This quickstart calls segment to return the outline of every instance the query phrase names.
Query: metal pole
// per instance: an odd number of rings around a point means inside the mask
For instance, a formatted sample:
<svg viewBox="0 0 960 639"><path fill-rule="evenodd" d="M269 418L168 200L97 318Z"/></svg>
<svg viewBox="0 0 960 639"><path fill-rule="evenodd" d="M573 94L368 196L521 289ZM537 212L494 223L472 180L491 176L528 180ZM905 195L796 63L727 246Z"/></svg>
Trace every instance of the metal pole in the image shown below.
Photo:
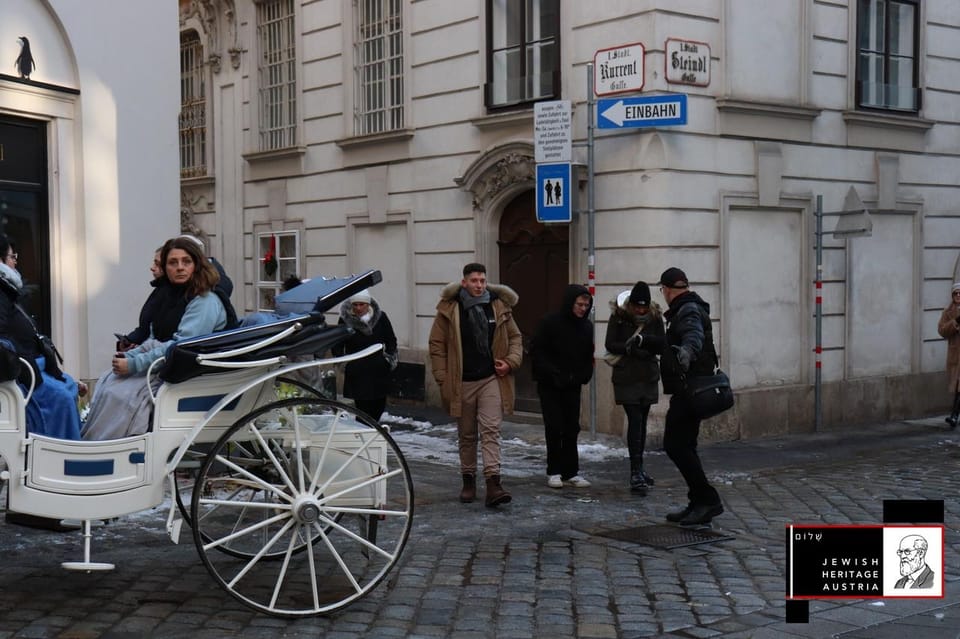
<svg viewBox="0 0 960 639"><path fill-rule="evenodd" d="M591 310L591 319L596 327L595 256L595 235L594 231L595 203L594 166L594 121L595 99L593 87L594 83L594 67L593 63L587 63L587 70L587 199L588 247L588 285L589 291L594 300ZM591 437L596 438L597 396L597 377L595 373L591 378L589 386L589 422ZM596 374L596 357L594 357L594 371Z"/></svg>
<svg viewBox="0 0 960 639"><path fill-rule="evenodd" d="M822 220L823 216L822 201L822 195L816 195L816 275L815 330L816 334L815 357L815 432L820 432L822 424L822 400L821 395L822 373L822 284L823 264L822 251L823 235Z"/></svg>

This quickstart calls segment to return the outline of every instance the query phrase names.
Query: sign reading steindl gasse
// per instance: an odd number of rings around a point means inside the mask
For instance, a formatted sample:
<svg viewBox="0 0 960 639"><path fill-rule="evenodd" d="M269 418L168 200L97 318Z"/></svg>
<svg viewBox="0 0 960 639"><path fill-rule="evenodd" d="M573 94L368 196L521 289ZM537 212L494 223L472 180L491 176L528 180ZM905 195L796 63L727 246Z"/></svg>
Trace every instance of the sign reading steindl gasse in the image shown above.
<svg viewBox="0 0 960 639"><path fill-rule="evenodd" d="M594 92L596 96L602 96L641 91L644 84L644 46L640 43L633 43L597 50L594 57Z"/></svg>
<svg viewBox="0 0 960 639"><path fill-rule="evenodd" d="M711 57L710 46L706 43L689 40L669 38L665 43L665 77L668 83L683 84L704 87L710 84Z"/></svg>

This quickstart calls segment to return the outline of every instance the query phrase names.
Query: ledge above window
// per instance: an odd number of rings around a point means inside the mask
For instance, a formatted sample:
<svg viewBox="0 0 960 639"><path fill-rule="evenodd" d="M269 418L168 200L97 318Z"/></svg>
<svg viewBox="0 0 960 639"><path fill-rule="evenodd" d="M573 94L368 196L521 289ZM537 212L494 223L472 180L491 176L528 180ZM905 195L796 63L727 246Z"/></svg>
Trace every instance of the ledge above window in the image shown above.
<svg viewBox="0 0 960 639"><path fill-rule="evenodd" d="M821 114L821 109L802 106L748 101L724 98L717 98L716 104L719 115L719 126L721 134L808 142L812 140L812 131L813 121Z"/></svg>
<svg viewBox="0 0 960 639"><path fill-rule="evenodd" d="M379 133L342 138L335 141L336 145L345 150L394 142L405 142L412 138L414 134L414 129L405 128Z"/></svg>
<svg viewBox="0 0 960 639"><path fill-rule="evenodd" d="M299 175L303 174L303 158L306 152L306 146L295 146L273 150L244 153L242 157L247 163L247 178L254 180L269 179Z"/></svg>

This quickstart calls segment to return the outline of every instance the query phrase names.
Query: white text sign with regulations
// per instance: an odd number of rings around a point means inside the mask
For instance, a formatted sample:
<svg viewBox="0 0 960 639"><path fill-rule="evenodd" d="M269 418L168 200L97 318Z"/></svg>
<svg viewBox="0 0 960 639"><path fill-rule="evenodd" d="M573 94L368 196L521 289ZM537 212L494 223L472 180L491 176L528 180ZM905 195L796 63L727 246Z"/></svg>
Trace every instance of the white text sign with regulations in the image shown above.
<svg viewBox="0 0 960 639"><path fill-rule="evenodd" d="M687 124L687 94L664 95L602 99L597 101L598 125L599 129L674 126Z"/></svg>
<svg viewBox="0 0 960 639"><path fill-rule="evenodd" d="M572 158L572 135L571 102L567 100L534 103L534 110L535 163L546 163L570 162Z"/></svg>

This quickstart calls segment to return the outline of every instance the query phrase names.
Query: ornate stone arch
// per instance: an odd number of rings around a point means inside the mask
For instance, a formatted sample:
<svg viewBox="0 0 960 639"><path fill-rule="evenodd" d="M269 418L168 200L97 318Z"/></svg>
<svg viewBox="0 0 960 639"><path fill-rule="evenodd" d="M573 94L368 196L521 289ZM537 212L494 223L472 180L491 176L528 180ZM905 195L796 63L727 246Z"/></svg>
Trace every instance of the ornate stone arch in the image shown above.
<svg viewBox="0 0 960 639"><path fill-rule="evenodd" d="M471 194L474 212L475 244L478 259L488 266L488 276L493 282L500 278L498 247L499 223L505 204L522 192L533 189L535 184L534 144L529 140L519 140L496 145L488 149L469 165L455 181L461 189Z"/></svg>

